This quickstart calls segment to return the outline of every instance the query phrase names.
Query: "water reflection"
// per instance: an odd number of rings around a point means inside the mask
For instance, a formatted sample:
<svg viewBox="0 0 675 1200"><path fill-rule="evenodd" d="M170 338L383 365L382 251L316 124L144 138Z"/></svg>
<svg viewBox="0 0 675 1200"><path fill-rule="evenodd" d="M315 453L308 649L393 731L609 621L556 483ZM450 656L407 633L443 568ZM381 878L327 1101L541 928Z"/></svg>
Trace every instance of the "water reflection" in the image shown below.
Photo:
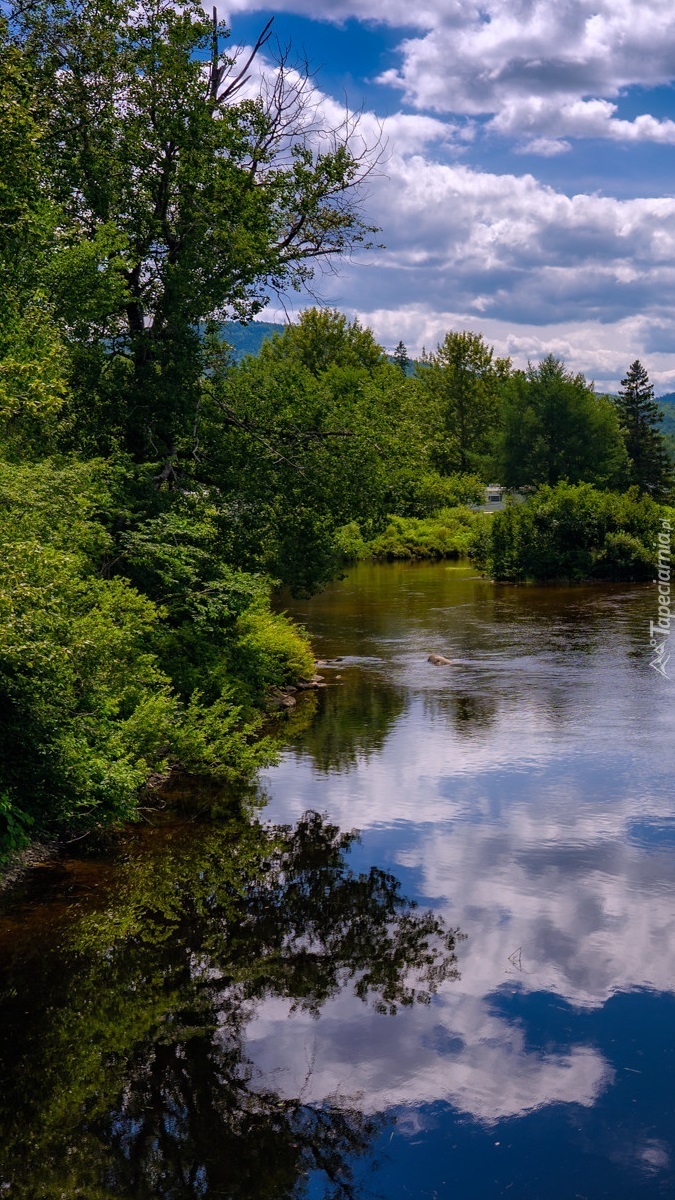
<svg viewBox="0 0 675 1200"><path fill-rule="evenodd" d="M396 1112L400 1123L378 1181L389 1200L413 1193L423 1177L427 1194L532 1197L653 1197L674 1194L675 1064L675 861L672 854L675 697L672 681L658 679L649 668L648 624L653 608L652 588L497 589L461 570L425 566L378 571L362 566L342 586L303 607L303 619L318 635L320 653L380 655L378 671L404 695L404 708L376 756L322 782L321 805L337 820L358 820L364 839L356 861L376 859L402 875L407 888L468 931L460 984L441 988L432 1008L408 1014L394 1049L382 1027L358 1015L346 996L325 1007L318 1030L272 1006L262 1007L248 1034L256 1062L294 1087L293 1045L311 1043L320 1090L348 1077L361 1087L371 1112ZM312 746L302 741L303 752L268 774L271 811L280 819L318 792ZM461 660L457 668L435 669L425 660L432 649ZM502 1152L518 1146L519 1161Z"/></svg>
<svg viewBox="0 0 675 1200"><path fill-rule="evenodd" d="M366 761L382 749L387 737L404 710L406 699L404 691L391 685L386 679L353 666L338 665L323 671L330 682L326 692L321 694L321 711L295 741L302 756L311 756L315 768L321 772L347 771L359 761Z"/></svg>
<svg viewBox="0 0 675 1200"><path fill-rule="evenodd" d="M355 1195L355 1173L386 1118L362 1109L352 1089L318 1095L310 1062L292 1096L255 1068L246 1047L247 1030L259 1007L276 1000L309 1019L346 992L378 1014L428 1001L437 988L456 977L455 934L430 913L411 908L394 876L375 868L355 873L345 859L355 838L310 812L293 825L271 826L242 818L217 826L193 822L145 831L103 864L74 861L61 868L53 887L59 897L70 891L70 913L62 903L50 909L51 925L28 893L23 911L12 908L3 923L0 1128L0 1190L20 1199L105 1196L273 1198L302 1195L310 1178L334 1197Z"/></svg>
<svg viewBox="0 0 675 1200"><path fill-rule="evenodd" d="M674 689L650 670L646 630L654 608L651 588L497 589L464 568L439 566L364 568L299 609L323 657L347 659L324 673L335 682L292 716L294 745L267 778L269 833L260 821L143 832L108 870L82 863L56 886L57 899L33 922L31 908L7 920L9 956L2 1052L16 1079L0 1103L11 1128L0 1179L12 1177L19 1197L130 1195L264 1197L368 1195L521 1200L650 1200L675 1194L675 1028ZM406 892L467 933L457 979L453 937L397 900L399 877ZM27 1149L40 1186L21 1184L20 1154ZM461 660L458 668L436 669L426 661L431 649ZM363 1189L365 1163L380 1163ZM360 841L338 833L357 825ZM308 807L328 815L306 819Z"/></svg>

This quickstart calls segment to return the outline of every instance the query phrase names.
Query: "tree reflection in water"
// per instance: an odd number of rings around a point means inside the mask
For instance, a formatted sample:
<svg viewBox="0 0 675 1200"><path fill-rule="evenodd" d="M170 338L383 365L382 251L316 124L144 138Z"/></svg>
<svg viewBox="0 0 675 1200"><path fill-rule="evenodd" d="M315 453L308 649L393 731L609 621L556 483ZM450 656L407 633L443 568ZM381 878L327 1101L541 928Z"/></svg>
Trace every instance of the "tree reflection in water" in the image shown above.
<svg viewBox="0 0 675 1200"><path fill-rule="evenodd" d="M130 850L103 886L101 902L76 916L59 938L29 936L26 947L17 945L3 979L3 1013L0 1051L6 1083L0 1101L0 1119L5 1133L0 1151L0 1188L19 1200L95 1200L103 1196L271 1200L303 1196L314 1173L322 1173L325 1196L348 1198L358 1193L356 1170L382 1129L382 1119L364 1115L356 1101L328 1096L320 1106L282 1097L258 1079L245 1051L246 1027L261 1000L284 996L292 1007L318 1013L325 1001L347 987L384 1013L428 999L442 981L456 976L456 931L449 931L433 914L417 911L402 895L396 878L376 868L359 875L351 871L345 858L354 837L310 812L295 826L268 826L238 817L223 825L192 826L192 836L165 837L157 854Z"/></svg>
<svg viewBox="0 0 675 1200"><path fill-rule="evenodd" d="M310 756L317 771L325 772L345 771L380 751L406 706L406 693L383 678L347 667L342 669L339 685L331 686L321 694L319 708L314 719L303 728L299 749L302 757Z"/></svg>

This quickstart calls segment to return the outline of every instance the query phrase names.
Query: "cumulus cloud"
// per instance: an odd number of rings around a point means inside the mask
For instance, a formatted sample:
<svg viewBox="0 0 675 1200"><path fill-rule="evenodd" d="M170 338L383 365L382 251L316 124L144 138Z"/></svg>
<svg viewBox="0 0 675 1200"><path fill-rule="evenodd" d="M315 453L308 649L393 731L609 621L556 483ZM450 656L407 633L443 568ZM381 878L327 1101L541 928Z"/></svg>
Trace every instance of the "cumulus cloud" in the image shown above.
<svg viewBox="0 0 675 1200"><path fill-rule="evenodd" d="M352 18L386 24L395 27L428 29L433 27L437 16L438 4L432 0L424 0L420 5L410 6L407 0L390 0L385 7L376 0L335 0L322 4L316 0L227 0L227 12L229 16L263 9L270 13L290 13L313 19L321 19L339 25ZM444 7L451 12L454 8L458 20L465 5L459 0L450 0Z"/></svg>
<svg viewBox="0 0 675 1200"><path fill-rule="evenodd" d="M448 113L493 116L492 131L511 136L531 135L530 152L551 154L550 137L601 138L674 144L675 123L645 113L630 121L616 117L617 106L610 102L631 86L652 87L670 82L675 74L675 27L670 0L571 0L563 5L554 0L486 0L482 5L434 0L412 7L396 1L384 6L377 0L343 0L319 6L306 0L273 0L264 7L337 22L352 18L421 30L399 44L400 63L378 76L381 83L400 89L407 103L419 109ZM260 8L260 0L233 0L229 7L232 13Z"/></svg>
<svg viewBox="0 0 675 1200"><path fill-rule="evenodd" d="M625 370L625 356L648 356L654 382L664 391L672 387L675 370L668 344L675 301L675 197L650 195L625 199L582 191L569 195L531 175L480 169L465 160L477 126L471 121L456 122L426 113L396 113L382 120L366 110L350 135L356 153L379 142L386 148L364 194L364 215L381 229L385 249L341 264L339 274L317 281L319 297L363 318L388 346L403 337L413 352L434 344L448 328L479 328L522 366L524 358L569 346L569 363L612 391ZM613 102L570 99L561 108L548 97L512 97L490 124L515 138L516 149L551 156L565 152L571 145L561 134L569 128L574 136L630 125L633 133L653 121L651 117L620 123ZM307 111L308 135L319 138L346 119L343 105L314 88ZM248 83L253 94L269 76L271 64L260 58ZM675 121L649 127L666 141L675 135Z"/></svg>
<svg viewBox="0 0 675 1200"><path fill-rule="evenodd" d="M448 327L479 328L498 337L501 346L520 327L530 355L563 339L570 347L577 366L608 385L622 376L628 345L634 357L651 344L645 341L650 324L661 329L660 348L667 354L665 340L675 299L675 197L621 199L584 193L569 196L531 176L482 171L461 162L440 162L431 152L417 153L413 144L418 131L399 117L388 126L390 153L384 175L370 181L367 214L381 226L386 249L343 268L338 278L328 278L322 291L327 300L362 316L388 346L403 337L415 351L434 343ZM673 374L672 358L660 358L652 364L666 384ZM434 124L419 133L438 140L443 134Z"/></svg>
<svg viewBox="0 0 675 1200"><path fill-rule="evenodd" d="M569 146L560 140L563 135L578 138L607 138L617 141L675 144L675 122L671 120L658 120L645 113L631 121L616 118L617 105L607 100L598 99L586 100L578 99L566 104L547 97L529 96L508 101L488 125L488 129L504 135L515 136L532 133L539 134L528 145L529 152L547 155L561 151L552 149L555 145L564 150Z"/></svg>

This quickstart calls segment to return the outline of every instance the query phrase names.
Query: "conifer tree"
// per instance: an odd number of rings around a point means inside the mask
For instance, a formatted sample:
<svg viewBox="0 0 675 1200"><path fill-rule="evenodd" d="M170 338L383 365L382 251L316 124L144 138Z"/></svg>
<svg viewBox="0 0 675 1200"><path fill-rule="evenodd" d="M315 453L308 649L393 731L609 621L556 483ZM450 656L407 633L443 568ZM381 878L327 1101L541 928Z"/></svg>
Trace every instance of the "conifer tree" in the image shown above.
<svg viewBox="0 0 675 1200"><path fill-rule="evenodd" d="M665 439L658 426L664 418L654 398L654 391L646 369L639 360L635 360L630 366L625 377L621 382L621 388L615 401L630 463L630 483L636 485L643 491L658 497L668 492L673 483L673 468L667 451Z"/></svg>
<svg viewBox="0 0 675 1200"><path fill-rule="evenodd" d="M412 364L407 352L407 348L404 342L400 340L394 351L393 357L394 361L403 373L407 375L409 368Z"/></svg>

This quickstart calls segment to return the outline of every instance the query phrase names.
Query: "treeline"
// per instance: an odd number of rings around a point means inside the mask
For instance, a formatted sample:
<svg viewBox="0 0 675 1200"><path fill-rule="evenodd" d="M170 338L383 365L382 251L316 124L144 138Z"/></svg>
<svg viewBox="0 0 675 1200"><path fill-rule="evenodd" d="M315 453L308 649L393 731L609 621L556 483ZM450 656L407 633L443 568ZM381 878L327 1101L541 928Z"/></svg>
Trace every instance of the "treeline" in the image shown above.
<svg viewBox="0 0 675 1200"><path fill-rule="evenodd" d="M244 780L274 753L273 739L259 737L270 691L313 673L312 653L304 633L270 608L270 593L280 584L305 595L319 588L365 545L387 555L389 530L434 552L443 526L442 554L479 549L489 570L500 566L471 509L491 477L513 487L593 486L603 493L635 487L628 500L655 518L672 478L638 366L625 387L625 408L600 396L552 357L522 373L495 356L478 333L453 333L413 371L402 346L392 363L369 331L338 313L310 310L253 356L234 364L220 333L223 320L249 320L266 306L270 291L304 287L316 262L370 242L355 198L374 156L355 157L347 127L311 137L311 80L280 62L275 83L254 100L244 88L249 64L227 53L227 30L210 24L198 3L155 0L39 0L14 8L0 24L0 620L0 857L31 837L78 831L134 814L142 784L175 764L225 780Z"/></svg>

